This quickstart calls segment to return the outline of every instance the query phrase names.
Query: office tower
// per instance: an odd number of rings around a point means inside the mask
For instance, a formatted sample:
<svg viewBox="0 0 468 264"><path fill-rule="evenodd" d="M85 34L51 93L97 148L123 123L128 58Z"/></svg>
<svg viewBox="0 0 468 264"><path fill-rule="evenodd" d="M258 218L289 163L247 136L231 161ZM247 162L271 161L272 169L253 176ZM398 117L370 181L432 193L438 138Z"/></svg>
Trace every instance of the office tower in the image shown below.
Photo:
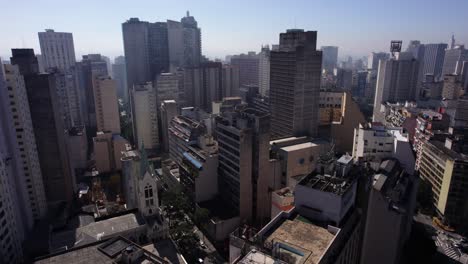
<svg viewBox="0 0 468 264"><path fill-rule="evenodd" d="M117 92L118 98L122 99L125 103L128 103L128 99L127 78L125 56L119 56L114 59L114 64L112 64L112 78L116 81L117 87Z"/></svg>
<svg viewBox="0 0 468 264"><path fill-rule="evenodd" d="M95 133L97 128L96 113L94 93L94 79L103 76L108 76L107 67L106 62L102 59L100 54L89 54L84 56L83 54L82 61L77 63L76 72L75 74L78 76L79 87L83 87L80 90L80 97L82 113L83 119L84 117L85 124L89 130L88 136L93 136Z"/></svg>
<svg viewBox="0 0 468 264"><path fill-rule="evenodd" d="M345 69L340 68L336 69L336 76L337 80L336 84L336 88L343 91L347 91L351 92L352 86L353 75L353 71L349 69Z"/></svg>
<svg viewBox="0 0 468 264"><path fill-rule="evenodd" d="M102 55L101 54L101 58L106 64L107 72L109 76L112 76L112 66L110 58L106 56Z"/></svg>
<svg viewBox="0 0 468 264"><path fill-rule="evenodd" d="M323 58L322 65L322 69L328 72L332 72L335 67L337 67L338 51L338 47L336 46L323 46L321 47L322 53L322 60Z"/></svg>
<svg viewBox="0 0 468 264"><path fill-rule="evenodd" d="M434 75L430 74L426 74L423 79L421 83L420 95L420 99L440 99L442 95L443 82L437 81L435 80Z"/></svg>
<svg viewBox="0 0 468 264"><path fill-rule="evenodd" d="M76 171L79 170L83 170L87 169L88 155L88 147L86 131L84 126L77 127L73 127L67 130L67 144L69 153L71 167Z"/></svg>
<svg viewBox="0 0 468 264"><path fill-rule="evenodd" d="M356 76L357 82L354 90L352 94L357 97L365 100L365 93L368 86L367 80L368 72L369 71L358 71Z"/></svg>
<svg viewBox="0 0 468 264"><path fill-rule="evenodd" d="M112 172L117 171L122 169L122 163L121 159L123 155L122 153L129 150L130 146L127 140L122 137L118 134L107 132L98 131L93 139L93 145L95 160L96 170L100 173Z"/></svg>
<svg viewBox="0 0 468 264"><path fill-rule="evenodd" d="M187 101L186 104L192 106L201 108L208 112L212 112L212 102L221 100L222 90L222 64L218 62L204 62L206 63L201 63L199 67L189 68L185 69L185 79L184 83L185 95Z"/></svg>
<svg viewBox="0 0 468 264"><path fill-rule="evenodd" d="M269 96L270 78L270 49L268 45L264 46L262 46L261 52L258 54L259 58L259 82L258 80L259 91L262 96Z"/></svg>
<svg viewBox="0 0 468 264"><path fill-rule="evenodd" d="M467 223L468 215L466 210L467 202L467 194L466 189L460 187L468 183L466 177L468 170L468 158L455 148L457 143L454 137L445 139L445 141L429 140L423 143L420 158L419 171L421 179L432 187L430 189L433 197L432 201L436 210L436 216L449 226L459 229L463 229L466 231L468 227Z"/></svg>
<svg viewBox="0 0 468 264"><path fill-rule="evenodd" d="M459 75L448 74L444 76L443 81L442 94L442 98L444 98L448 100L457 100L462 94L463 87L462 83L458 80Z"/></svg>
<svg viewBox="0 0 468 264"><path fill-rule="evenodd" d="M424 44L424 57L421 63L423 64L419 67L423 67L422 76L424 76L427 74L432 74L436 80L442 77L442 70L444 62L445 52L446 47L447 49L447 44L439 43L441 44Z"/></svg>
<svg viewBox="0 0 468 264"><path fill-rule="evenodd" d="M240 85L258 85L259 79L259 56L254 52L248 52L248 54L235 55L231 57L231 65L236 66L239 68L240 81Z"/></svg>
<svg viewBox="0 0 468 264"><path fill-rule="evenodd" d="M183 67L191 67L198 66L201 62L201 30L198 26L197 22L192 15L191 17L187 10L186 16L181 19L181 23L184 28L184 40L183 38L184 46L184 54ZM170 49L173 48L169 44Z"/></svg>
<svg viewBox="0 0 468 264"><path fill-rule="evenodd" d="M374 114L373 121L381 121L380 112L381 104L387 102L402 102L416 100L418 96L417 86L417 82L419 74L419 62L413 58L411 54L406 52L401 52L396 55L396 57L386 61L380 61L379 65L374 104Z"/></svg>
<svg viewBox="0 0 468 264"><path fill-rule="evenodd" d="M166 153L170 152L169 151L169 125L173 117L177 116L177 104L175 100L166 100L161 103L160 112L161 110L161 131L162 135L161 139L162 143L162 150Z"/></svg>
<svg viewBox="0 0 468 264"><path fill-rule="evenodd" d="M315 136L317 134L318 120L318 104L320 87L321 75L322 52L316 49L317 31L289 30L285 33L281 33L279 51L270 51L270 101L272 137L276 138L301 135Z"/></svg>
<svg viewBox="0 0 468 264"><path fill-rule="evenodd" d="M416 60L420 61L423 59L424 55L424 45L422 45L420 41L416 40L411 40L408 45L406 52L408 52L412 54L413 58L418 59Z"/></svg>
<svg viewBox="0 0 468 264"><path fill-rule="evenodd" d="M368 60L367 68L370 70L375 71L379 70L378 69L380 59L381 60L385 60L389 59L389 54L385 52L373 52L369 55Z"/></svg>
<svg viewBox="0 0 468 264"><path fill-rule="evenodd" d="M145 83L147 84L134 85L132 91L132 105L134 105L133 120L133 131L136 145L139 149L143 144L146 149L155 149L159 147L158 117L158 109L156 101L156 92L151 82Z"/></svg>
<svg viewBox="0 0 468 264"><path fill-rule="evenodd" d="M75 180L70 168L65 137L63 120L60 110L59 100L56 87L56 78L54 74L38 74L37 60L32 49L13 49L11 61L12 65L18 65L20 73L24 76L34 134L35 136L40 165L47 202L49 206L65 201L70 202L72 201L75 188Z"/></svg>
<svg viewBox="0 0 468 264"><path fill-rule="evenodd" d="M165 100L172 100L179 101L179 95L180 91L179 86L179 76L174 73L162 73L157 76L155 84L156 96L156 106L158 109L161 105L161 102Z"/></svg>
<svg viewBox="0 0 468 264"><path fill-rule="evenodd" d="M222 68L222 85L221 98L239 96L240 81L240 77L239 68L235 66L229 65L223 65Z"/></svg>
<svg viewBox="0 0 468 264"><path fill-rule="evenodd" d="M42 55L40 54L36 54L37 60L38 58L39 72L41 73L45 72L44 63L44 59Z"/></svg>
<svg viewBox="0 0 468 264"><path fill-rule="evenodd" d="M14 133L19 146L19 151L20 155L18 158L23 166L24 174L24 179L28 192L28 200L34 220L39 220L46 216L47 208L46 198L45 194L43 181L35 139L26 89L23 77L19 71L18 66L14 65L5 65L5 72L6 84L8 88L8 104L5 104L5 107L9 107L8 112L12 114L13 119Z"/></svg>
<svg viewBox="0 0 468 264"><path fill-rule="evenodd" d="M72 33L55 32L53 29L46 29L45 32L38 32L42 58L44 63L44 69L47 70L51 68L57 68L62 71L66 71L75 64L76 60Z"/></svg>
<svg viewBox="0 0 468 264"><path fill-rule="evenodd" d="M443 75L450 74L454 74L458 75L461 73L463 62L468 60L468 50L466 49L465 49L464 45L456 45L454 48L445 50L445 55L443 64L442 73Z"/></svg>
<svg viewBox="0 0 468 264"><path fill-rule="evenodd" d="M16 140L13 117L9 108L8 95L10 91L9 86L6 82L2 61L0 59L0 193L0 234L0 260L5 263L19 263L23 262L23 258L22 243L33 223L33 218L27 193L26 182L23 182L25 173L22 169L22 165L20 159L19 146Z"/></svg>
<svg viewBox="0 0 468 264"><path fill-rule="evenodd" d="M272 187L269 170L269 142L270 118L268 113L259 112L252 109L247 109L237 112L228 112L223 116L216 120L216 132L219 148L219 160L218 173L220 190L224 190L221 194L226 203L239 213L241 221L264 223L270 216L269 188Z"/></svg>
<svg viewBox="0 0 468 264"><path fill-rule="evenodd" d="M123 41L126 65L127 79L127 86L130 91L134 84L138 84L145 83L152 80L150 72L149 63L150 57L149 59L150 40L148 31L149 26L148 22L141 21L137 18L131 18L122 24Z"/></svg>
<svg viewBox="0 0 468 264"><path fill-rule="evenodd" d="M401 167L397 160L390 159L382 162L379 169L373 178L369 199L363 239L361 263L365 264L372 263L389 263L387 264L401 263L403 249L410 236L412 222L416 204L416 198L418 183L417 177L407 173Z"/></svg>
<svg viewBox="0 0 468 264"><path fill-rule="evenodd" d="M59 98L61 111L64 119L65 128L68 129L77 126L84 125L82 114L79 91L79 83L77 73L75 70L75 66L72 66L68 72L66 73L51 70L55 75L57 84L56 85Z"/></svg>
<svg viewBox="0 0 468 264"><path fill-rule="evenodd" d="M118 107L118 103L116 89L116 82L107 76L101 76L95 78L93 84L94 97L95 103L96 115L97 127L97 131L109 132L113 133L120 134L121 130L120 125L120 116Z"/></svg>

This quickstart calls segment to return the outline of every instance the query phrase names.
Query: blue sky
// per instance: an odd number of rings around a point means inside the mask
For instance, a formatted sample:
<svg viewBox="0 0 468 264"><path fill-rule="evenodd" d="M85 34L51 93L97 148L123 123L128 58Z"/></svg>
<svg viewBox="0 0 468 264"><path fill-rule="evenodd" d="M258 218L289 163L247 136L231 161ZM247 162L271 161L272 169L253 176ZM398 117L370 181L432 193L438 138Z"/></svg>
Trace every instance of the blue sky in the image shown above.
<svg viewBox="0 0 468 264"><path fill-rule="evenodd" d="M121 27L121 23L131 17L138 17L143 20L150 21L180 20L187 10L195 17L202 29L202 49L204 54L212 58L254 50L258 51L261 44L278 43L278 34L289 28L301 28L318 31L318 45L335 45L340 47L339 56L349 55L358 56L365 55L372 51L387 51L391 39L401 39L405 48L410 39L420 40L424 43L447 42L453 32L458 42L468 44L468 0L363 0L359 1L343 0L272 0L268 1L252 0L194 0L190 1L176 0L133 0L129 1L113 0L14 0L0 0L0 11L3 23L0 29L0 57L9 57L11 48L33 48L40 54L37 33L49 27L61 32L73 32L77 57L89 53L99 53L112 57L123 54Z"/></svg>

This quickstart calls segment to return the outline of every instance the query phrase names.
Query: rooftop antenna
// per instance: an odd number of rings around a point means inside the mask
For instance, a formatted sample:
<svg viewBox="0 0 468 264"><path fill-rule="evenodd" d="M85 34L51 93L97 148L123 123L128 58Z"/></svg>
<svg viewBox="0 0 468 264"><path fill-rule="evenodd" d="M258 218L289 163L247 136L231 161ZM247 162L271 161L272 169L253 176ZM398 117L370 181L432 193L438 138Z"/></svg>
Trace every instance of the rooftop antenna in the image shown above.
<svg viewBox="0 0 468 264"><path fill-rule="evenodd" d="M186 16L189 17L190 15L189 16L189 11L187 9L186 14Z"/></svg>

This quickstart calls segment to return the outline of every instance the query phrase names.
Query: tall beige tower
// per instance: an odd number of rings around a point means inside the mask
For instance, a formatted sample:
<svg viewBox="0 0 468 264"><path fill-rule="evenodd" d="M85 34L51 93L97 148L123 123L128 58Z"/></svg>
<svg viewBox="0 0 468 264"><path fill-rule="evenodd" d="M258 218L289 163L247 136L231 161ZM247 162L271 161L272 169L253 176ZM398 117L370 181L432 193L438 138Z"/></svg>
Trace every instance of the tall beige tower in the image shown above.
<svg viewBox="0 0 468 264"><path fill-rule="evenodd" d="M116 133L120 134L121 130L120 123L118 106L118 102L116 90L116 81L107 76L102 76L94 79L93 84L93 88L95 104L97 124L97 130L109 132Z"/></svg>

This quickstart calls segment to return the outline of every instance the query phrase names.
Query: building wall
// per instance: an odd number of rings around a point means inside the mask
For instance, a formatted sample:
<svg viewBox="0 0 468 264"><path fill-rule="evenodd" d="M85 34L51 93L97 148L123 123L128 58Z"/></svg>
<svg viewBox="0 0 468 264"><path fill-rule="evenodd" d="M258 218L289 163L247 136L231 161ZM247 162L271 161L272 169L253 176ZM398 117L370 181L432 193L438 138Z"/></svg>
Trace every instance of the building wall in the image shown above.
<svg viewBox="0 0 468 264"><path fill-rule="evenodd" d="M133 116L133 129L135 137L135 141L138 148L141 148L142 144L146 149L156 149L159 145L158 115L158 110L156 100L156 93L152 83L146 83L148 84L134 86L132 90L132 98L134 107Z"/></svg>
<svg viewBox="0 0 468 264"><path fill-rule="evenodd" d="M227 65L223 65L222 82L222 87L221 98L237 96L239 96L240 80L239 69L237 66Z"/></svg>
<svg viewBox="0 0 468 264"><path fill-rule="evenodd" d="M110 140L96 140L95 138L94 143L94 152L96 164L96 168L98 172L103 173L111 171L111 163L109 150L110 148L109 144L111 144Z"/></svg>
<svg viewBox="0 0 468 264"><path fill-rule="evenodd" d="M95 102L96 114L97 127L98 131L109 131L113 133L120 133L120 116L118 108L118 104L116 88L116 82L108 77L101 77L94 80L94 98Z"/></svg>
<svg viewBox="0 0 468 264"><path fill-rule="evenodd" d="M173 117L177 116L177 105L176 101L172 101L171 100L167 101L163 101L160 108L161 112L161 129L162 133L161 137L162 143L162 148L164 152L168 153L169 151L169 124Z"/></svg>
<svg viewBox="0 0 468 264"><path fill-rule="evenodd" d="M75 64L76 60L72 33L55 32L52 30L46 30L46 32L40 32L38 33L41 50L41 54L43 58L44 64L44 69L53 68L57 68L63 71L65 71Z"/></svg>
<svg viewBox="0 0 468 264"><path fill-rule="evenodd" d="M262 51L259 54L259 82L258 80L259 91L262 96L269 96L270 84L270 50L268 46L266 47L262 47Z"/></svg>
<svg viewBox="0 0 468 264"><path fill-rule="evenodd" d="M15 130L15 136L18 142L18 149L20 153L19 160L21 161L24 171L24 179L28 192L28 202L30 205L34 219L38 220L46 216L47 206L43 181L36 144L36 140L34 134L27 94L23 77L20 75L18 67L14 65L5 65L6 91L8 95L8 104L5 104L5 107L9 107L8 111L13 118L13 123Z"/></svg>

